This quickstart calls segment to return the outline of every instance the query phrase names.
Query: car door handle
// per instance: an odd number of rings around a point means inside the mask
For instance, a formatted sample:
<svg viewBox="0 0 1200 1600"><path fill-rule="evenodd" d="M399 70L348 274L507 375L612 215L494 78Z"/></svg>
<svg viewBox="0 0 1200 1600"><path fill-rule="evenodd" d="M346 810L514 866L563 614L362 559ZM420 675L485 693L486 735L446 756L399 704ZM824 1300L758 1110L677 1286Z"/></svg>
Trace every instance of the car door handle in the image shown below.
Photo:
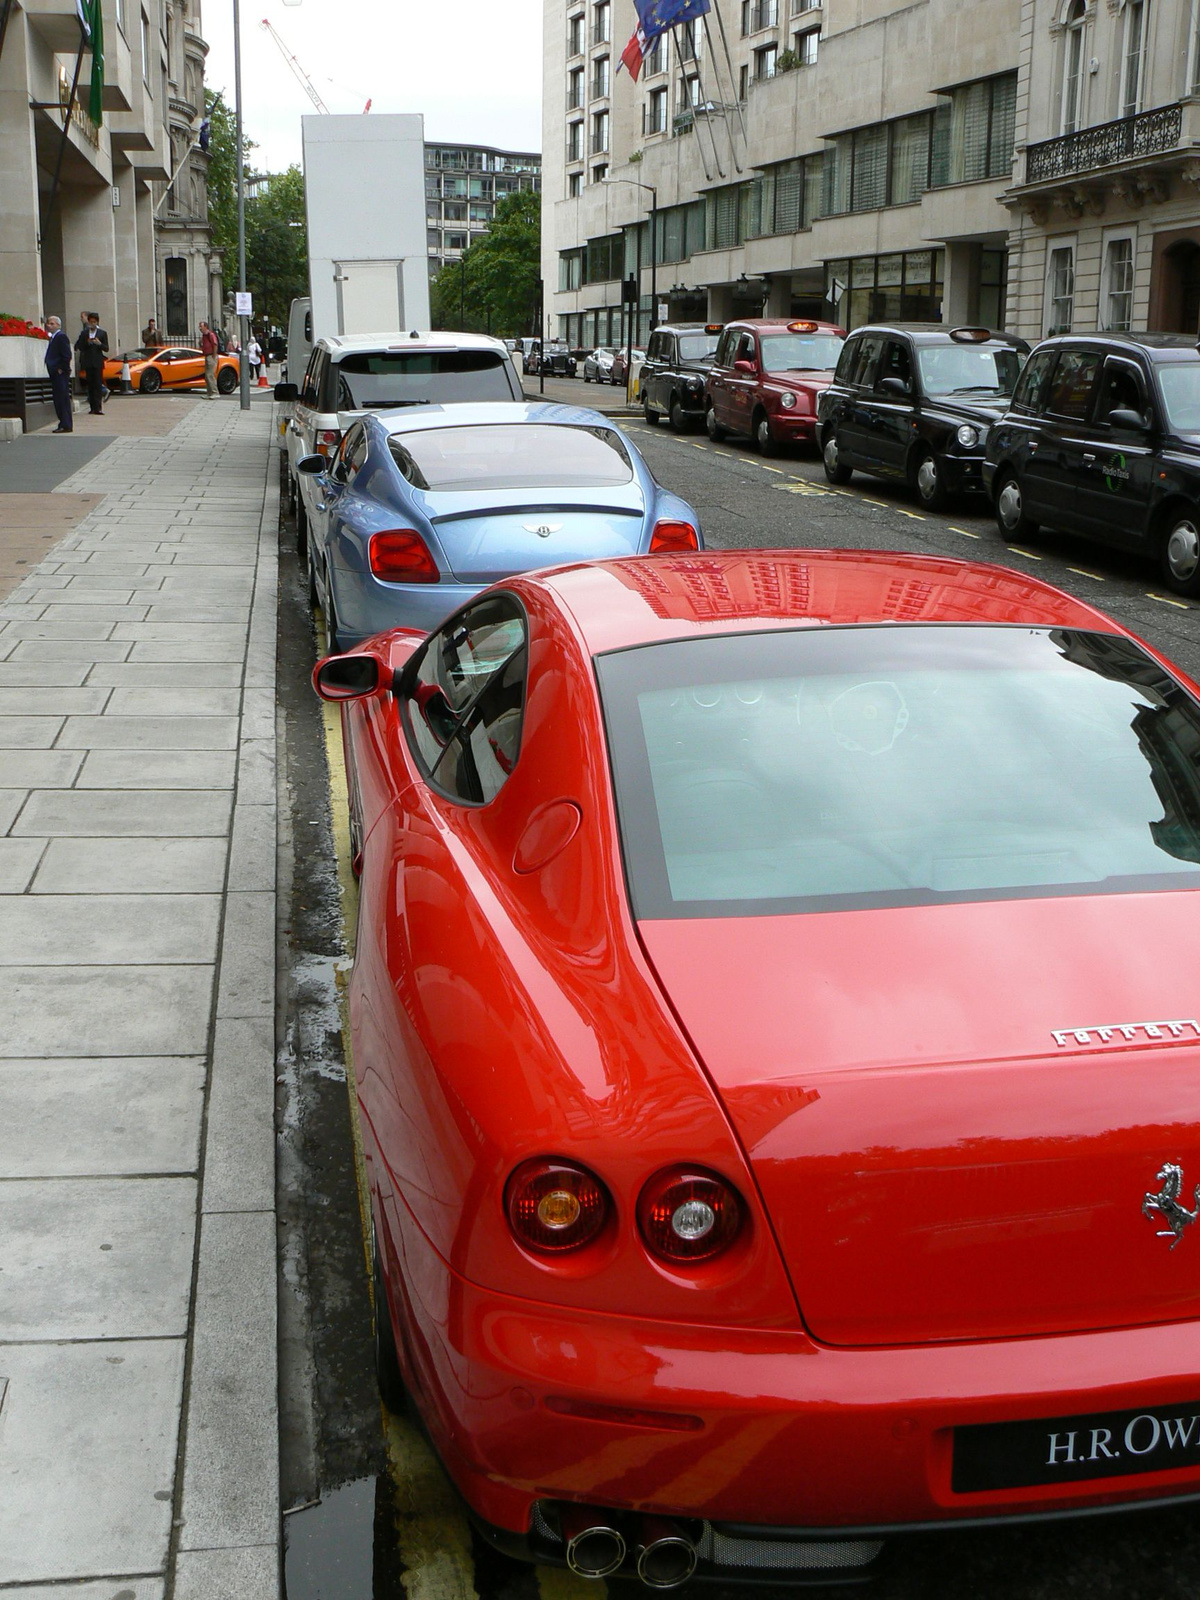
<svg viewBox="0 0 1200 1600"><path fill-rule="evenodd" d="M1095 453L1089 452L1084 452L1082 456L1083 461L1088 462L1095 461L1096 457Z"/></svg>

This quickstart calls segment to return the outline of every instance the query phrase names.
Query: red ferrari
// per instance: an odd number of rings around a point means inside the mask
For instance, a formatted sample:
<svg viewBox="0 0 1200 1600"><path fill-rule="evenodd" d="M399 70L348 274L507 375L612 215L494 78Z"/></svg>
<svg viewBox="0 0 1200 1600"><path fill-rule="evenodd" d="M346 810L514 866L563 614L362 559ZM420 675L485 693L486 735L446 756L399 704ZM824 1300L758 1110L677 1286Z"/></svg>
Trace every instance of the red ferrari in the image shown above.
<svg viewBox="0 0 1200 1600"><path fill-rule="evenodd" d="M401 1377L482 1531L510 1553L666 1588L690 1578L797 1580L867 1568L890 1533L1200 1497L1200 1019L1192 965L1200 921L1200 704L1196 687L1111 619L1040 582L988 565L878 553L749 551L613 560L521 577L482 593L428 639L397 631L316 668L317 690L343 707L362 901L350 1013L375 1238L380 1372L394 1401Z"/></svg>

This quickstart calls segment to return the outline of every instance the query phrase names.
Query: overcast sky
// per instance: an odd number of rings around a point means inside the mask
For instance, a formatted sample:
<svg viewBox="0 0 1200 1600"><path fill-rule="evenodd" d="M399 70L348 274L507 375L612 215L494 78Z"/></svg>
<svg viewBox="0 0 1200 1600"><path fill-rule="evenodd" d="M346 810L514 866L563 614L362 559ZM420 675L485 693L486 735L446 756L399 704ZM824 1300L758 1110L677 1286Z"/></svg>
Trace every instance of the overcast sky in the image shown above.
<svg viewBox="0 0 1200 1600"><path fill-rule="evenodd" d="M540 150L541 46L541 0L340 0L241 0L244 131L257 145L250 162L259 170L278 171L301 161L300 116L316 111L260 20L268 18L309 75L332 113L359 112L370 97L373 112L423 112L427 140L487 144L518 150ZM211 47L206 70L206 83L233 101L232 0L203 0L203 32Z"/></svg>

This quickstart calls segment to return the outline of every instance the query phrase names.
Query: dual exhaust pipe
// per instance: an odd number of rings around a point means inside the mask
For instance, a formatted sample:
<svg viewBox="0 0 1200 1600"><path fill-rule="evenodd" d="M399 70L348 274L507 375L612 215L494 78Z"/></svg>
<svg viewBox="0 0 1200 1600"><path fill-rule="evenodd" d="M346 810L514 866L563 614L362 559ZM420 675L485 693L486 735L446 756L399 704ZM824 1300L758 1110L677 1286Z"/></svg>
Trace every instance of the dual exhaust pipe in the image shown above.
<svg viewBox="0 0 1200 1600"><path fill-rule="evenodd" d="M610 1515L591 1507L562 1507L561 1518L567 1563L571 1571L580 1577L598 1579L614 1574L624 1564L629 1547L622 1531L614 1525ZM697 1564L695 1544L680 1524L664 1518L647 1517L637 1519L638 1538L633 1548L637 1575L645 1586L656 1589L673 1589L691 1579Z"/></svg>

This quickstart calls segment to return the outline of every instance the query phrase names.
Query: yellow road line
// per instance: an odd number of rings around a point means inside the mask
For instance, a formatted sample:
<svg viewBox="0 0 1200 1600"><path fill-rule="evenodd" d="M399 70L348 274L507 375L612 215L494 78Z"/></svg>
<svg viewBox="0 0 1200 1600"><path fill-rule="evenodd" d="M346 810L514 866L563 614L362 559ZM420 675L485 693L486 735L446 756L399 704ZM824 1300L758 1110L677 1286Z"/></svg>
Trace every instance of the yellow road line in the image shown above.
<svg viewBox="0 0 1200 1600"><path fill-rule="evenodd" d="M1035 561L1041 561L1043 557L1020 547L1010 545L1009 549L1011 553L1019 555Z"/></svg>
<svg viewBox="0 0 1200 1600"><path fill-rule="evenodd" d="M887 503L861 496L861 503L884 508L888 508Z"/></svg>
<svg viewBox="0 0 1200 1600"><path fill-rule="evenodd" d="M1106 581L1103 576L1087 570L1073 567L1068 567L1067 571L1101 582Z"/></svg>
<svg viewBox="0 0 1200 1600"><path fill-rule="evenodd" d="M1158 602L1176 607L1180 609L1189 610L1194 609L1184 602L1154 593L1147 592L1147 597Z"/></svg>
<svg viewBox="0 0 1200 1600"><path fill-rule="evenodd" d="M928 520L923 514L919 514L900 507L893 508L901 515L914 520Z"/></svg>
<svg viewBox="0 0 1200 1600"><path fill-rule="evenodd" d="M781 474L783 473L783 469L769 465L761 461L756 463L761 469L770 472Z"/></svg>

